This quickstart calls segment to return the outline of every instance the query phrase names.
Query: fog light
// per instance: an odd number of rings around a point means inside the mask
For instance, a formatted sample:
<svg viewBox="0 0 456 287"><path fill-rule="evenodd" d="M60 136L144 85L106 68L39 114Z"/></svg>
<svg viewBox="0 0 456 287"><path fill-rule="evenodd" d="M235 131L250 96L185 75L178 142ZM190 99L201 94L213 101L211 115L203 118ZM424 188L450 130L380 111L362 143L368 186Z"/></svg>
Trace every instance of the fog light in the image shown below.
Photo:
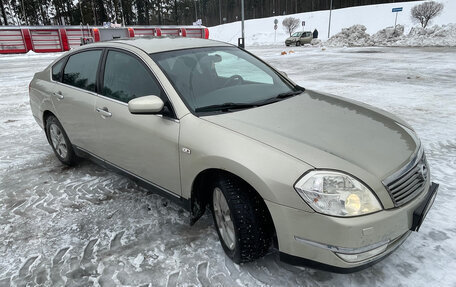
<svg viewBox="0 0 456 287"><path fill-rule="evenodd" d="M365 252L354 254L334 253L343 260L350 263L355 262L357 262L365 260L375 256L385 251L388 245L388 243L385 244L371 250Z"/></svg>

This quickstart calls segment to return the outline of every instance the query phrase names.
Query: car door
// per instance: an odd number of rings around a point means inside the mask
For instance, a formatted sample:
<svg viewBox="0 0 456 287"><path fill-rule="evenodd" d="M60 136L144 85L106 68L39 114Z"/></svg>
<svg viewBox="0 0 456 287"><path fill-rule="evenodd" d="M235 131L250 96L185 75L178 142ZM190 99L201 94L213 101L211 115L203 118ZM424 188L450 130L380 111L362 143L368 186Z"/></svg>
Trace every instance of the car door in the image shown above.
<svg viewBox="0 0 456 287"><path fill-rule="evenodd" d="M151 71L140 58L130 52L114 49L110 49L105 55L103 68L100 77L101 94L97 97L95 106L97 113L95 124L99 144L96 152L104 159L122 169L162 188L169 192L180 195L180 182L178 148L179 122L175 119L170 102ZM165 104L164 113L159 115L151 114L130 114L127 102L134 98L152 95L161 97Z"/></svg>
<svg viewBox="0 0 456 287"><path fill-rule="evenodd" d="M94 134L95 133L94 122L95 117L94 110L96 96L97 74L103 50L102 49L85 51L70 55L66 61L59 62L54 66L57 71L58 65L62 65L63 69L60 74L53 70L53 76L54 82L52 100L57 116L73 145L83 148L91 152L95 143Z"/></svg>

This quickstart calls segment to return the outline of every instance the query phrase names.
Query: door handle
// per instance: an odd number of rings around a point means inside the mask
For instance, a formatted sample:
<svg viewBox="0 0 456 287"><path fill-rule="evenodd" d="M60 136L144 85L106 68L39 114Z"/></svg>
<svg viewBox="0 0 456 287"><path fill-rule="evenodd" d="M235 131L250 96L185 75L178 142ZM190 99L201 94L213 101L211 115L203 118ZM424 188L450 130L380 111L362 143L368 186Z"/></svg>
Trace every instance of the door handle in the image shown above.
<svg viewBox="0 0 456 287"><path fill-rule="evenodd" d="M60 90L59 92L55 92L52 94L58 98L58 100L60 100L64 99L64 97L61 92Z"/></svg>
<svg viewBox="0 0 456 287"><path fill-rule="evenodd" d="M102 115L102 117L111 117L112 115L111 111L110 113L107 107L100 108L98 107L97 106L96 111Z"/></svg>

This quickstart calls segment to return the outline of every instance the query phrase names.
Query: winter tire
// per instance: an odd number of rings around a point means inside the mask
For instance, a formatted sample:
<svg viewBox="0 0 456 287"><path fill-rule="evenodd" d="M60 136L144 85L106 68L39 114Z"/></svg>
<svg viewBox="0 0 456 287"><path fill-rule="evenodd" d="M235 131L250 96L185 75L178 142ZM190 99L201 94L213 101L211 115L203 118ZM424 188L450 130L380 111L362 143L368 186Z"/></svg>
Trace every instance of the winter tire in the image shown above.
<svg viewBox="0 0 456 287"><path fill-rule="evenodd" d="M48 138L50 144L55 154L60 161L65 164L70 166L74 164L77 158L75 154L71 143L62 126L58 120L55 116L49 116L46 121L46 134Z"/></svg>
<svg viewBox="0 0 456 287"><path fill-rule="evenodd" d="M225 252L235 263L240 263L253 261L265 255L270 246L272 237L272 221L263 200L246 184L240 180L235 178L221 178L212 187L212 197L211 206L215 225L220 241Z"/></svg>
<svg viewBox="0 0 456 287"><path fill-rule="evenodd" d="M299 42L298 40L296 43L296 46L300 46L301 44L300 40Z"/></svg>

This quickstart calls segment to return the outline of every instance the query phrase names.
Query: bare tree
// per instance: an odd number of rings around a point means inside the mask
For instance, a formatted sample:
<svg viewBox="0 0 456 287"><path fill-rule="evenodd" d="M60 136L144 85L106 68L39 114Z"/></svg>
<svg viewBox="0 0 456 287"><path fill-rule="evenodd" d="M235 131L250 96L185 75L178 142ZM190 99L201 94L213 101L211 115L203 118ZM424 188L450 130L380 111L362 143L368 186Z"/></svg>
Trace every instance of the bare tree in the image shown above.
<svg viewBox="0 0 456 287"><path fill-rule="evenodd" d="M411 11L412 19L413 19L418 22L420 22L422 27L425 29L431 19L439 15L442 11L444 7L443 3L439 3L434 1L428 1L430 2L425 2L421 4L414 6Z"/></svg>
<svg viewBox="0 0 456 287"><path fill-rule="evenodd" d="M291 17L287 17L282 21L283 29L291 36L292 33L298 28L300 24L300 20L296 18Z"/></svg>

